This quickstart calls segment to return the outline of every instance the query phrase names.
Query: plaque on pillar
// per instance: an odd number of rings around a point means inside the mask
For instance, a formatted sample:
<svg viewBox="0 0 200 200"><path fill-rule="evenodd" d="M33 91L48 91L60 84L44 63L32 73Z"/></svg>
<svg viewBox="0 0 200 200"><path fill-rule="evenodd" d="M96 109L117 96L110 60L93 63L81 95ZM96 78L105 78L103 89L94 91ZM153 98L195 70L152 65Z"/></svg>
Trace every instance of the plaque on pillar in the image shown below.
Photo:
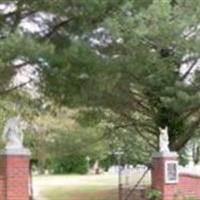
<svg viewBox="0 0 200 200"><path fill-rule="evenodd" d="M165 164L165 183L169 184L178 183L178 162L176 161L166 161Z"/></svg>

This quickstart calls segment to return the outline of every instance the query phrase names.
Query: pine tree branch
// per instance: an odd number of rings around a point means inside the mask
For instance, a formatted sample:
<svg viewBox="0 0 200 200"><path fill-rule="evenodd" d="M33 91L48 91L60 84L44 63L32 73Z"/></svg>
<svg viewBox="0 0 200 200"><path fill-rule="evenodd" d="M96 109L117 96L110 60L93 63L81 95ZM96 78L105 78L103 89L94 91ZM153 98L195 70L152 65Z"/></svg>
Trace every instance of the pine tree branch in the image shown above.
<svg viewBox="0 0 200 200"><path fill-rule="evenodd" d="M28 61L24 62L20 64L14 65L12 66L16 69L19 69L27 65L32 64L34 64L32 62Z"/></svg>
<svg viewBox="0 0 200 200"><path fill-rule="evenodd" d="M194 25L189 27L188 26L188 31L184 34L184 38L187 39L188 39L192 36L197 34L197 32L199 29L199 25L198 23L195 27Z"/></svg>
<svg viewBox="0 0 200 200"><path fill-rule="evenodd" d="M140 129L136 126L135 125L135 129L137 132L144 140L148 145L155 149L157 149L157 147L154 143L150 142L149 136L148 138L145 134L143 134L141 130L140 132Z"/></svg>
<svg viewBox="0 0 200 200"><path fill-rule="evenodd" d="M182 149L180 148L183 148L187 142L194 134L195 130L199 127L200 123L200 116L199 116L196 121L191 124L193 125L189 125L191 126L186 130L184 134L182 134L176 139L174 143L170 145L173 150L177 150L178 151Z"/></svg>
<svg viewBox="0 0 200 200"><path fill-rule="evenodd" d="M193 70L196 65L198 61L198 59L197 59L195 60L194 60L188 69L185 73L185 74L182 75L181 79L182 81L186 79L188 76L188 74L189 76L192 70Z"/></svg>
<svg viewBox="0 0 200 200"><path fill-rule="evenodd" d="M200 106L200 105L196 106L191 107L184 111L184 114L186 111L186 114L185 114L181 117L180 118L179 122L180 121L184 121L185 120L197 112L199 112Z"/></svg>
<svg viewBox="0 0 200 200"><path fill-rule="evenodd" d="M137 106L133 106L135 110L138 110L136 111L140 112L149 117L152 118L154 114L152 111L154 110L152 109L150 109L149 105L143 103L145 102L141 99L140 100L136 98L133 97L133 101L132 103L133 105L135 101L136 105Z"/></svg>
<svg viewBox="0 0 200 200"><path fill-rule="evenodd" d="M157 147L155 144L151 143L149 137L142 133L143 132L139 129L142 127L137 127L139 126L135 123L134 122L125 124L117 125L114 127L114 130L120 129L121 128L134 127L134 128L137 132L145 141L147 143L153 148L156 149ZM156 135L154 134L153 134L154 136Z"/></svg>
<svg viewBox="0 0 200 200"><path fill-rule="evenodd" d="M22 83L16 86L3 90L0 91L0 95L5 95L11 92L13 92L13 91L23 87L32 82L33 82L33 79L30 79L30 80L24 83Z"/></svg>
<svg viewBox="0 0 200 200"><path fill-rule="evenodd" d="M189 56L189 57L185 59L180 62L180 65L186 64L190 62L192 62L198 59L198 57L194 56ZM191 54L192 54L192 53L191 52Z"/></svg>
<svg viewBox="0 0 200 200"><path fill-rule="evenodd" d="M69 19L61 21L53 26L49 32L42 37L42 39L48 39L56 32L61 28L66 25L70 22L71 22L72 18Z"/></svg>
<svg viewBox="0 0 200 200"><path fill-rule="evenodd" d="M150 124L153 124L149 122L150 123L144 122L145 121L147 120L143 120L143 122L140 121L135 119L131 117L126 113L120 113L120 115L128 121L130 121L130 123L126 123L130 126L136 127L142 127L140 128L146 129L147 133L148 132L153 136L157 136L157 132L156 131L155 132L156 128Z"/></svg>

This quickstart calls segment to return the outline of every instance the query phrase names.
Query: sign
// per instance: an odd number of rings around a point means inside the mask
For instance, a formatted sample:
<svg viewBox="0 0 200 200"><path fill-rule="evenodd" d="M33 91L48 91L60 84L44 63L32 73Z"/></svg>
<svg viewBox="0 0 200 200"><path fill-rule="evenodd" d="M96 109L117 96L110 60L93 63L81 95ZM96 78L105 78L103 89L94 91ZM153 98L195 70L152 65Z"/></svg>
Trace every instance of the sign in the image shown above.
<svg viewBox="0 0 200 200"><path fill-rule="evenodd" d="M165 183L173 184L174 183L178 183L178 162L176 161L166 161L165 164Z"/></svg>

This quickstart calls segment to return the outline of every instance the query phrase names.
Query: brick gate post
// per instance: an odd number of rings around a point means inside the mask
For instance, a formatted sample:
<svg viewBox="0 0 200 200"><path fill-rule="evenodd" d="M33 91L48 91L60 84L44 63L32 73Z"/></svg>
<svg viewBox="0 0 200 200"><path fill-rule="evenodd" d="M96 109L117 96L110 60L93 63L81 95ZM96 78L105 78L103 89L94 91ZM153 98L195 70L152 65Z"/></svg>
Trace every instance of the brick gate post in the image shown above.
<svg viewBox="0 0 200 200"><path fill-rule="evenodd" d="M176 152L167 152L163 153L159 152L160 153L155 153L152 158L152 187L153 189L157 189L162 193L161 200L173 200L174 195L177 193L177 188L179 180L178 173L178 156Z"/></svg>
<svg viewBox="0 0 200 200"><path fill-rule="evenodd" d="M6 149L0 153L0 200L29 200L30 191L29 168L29 163L31 152L27 149L24 148L20 149Z"/></svg>

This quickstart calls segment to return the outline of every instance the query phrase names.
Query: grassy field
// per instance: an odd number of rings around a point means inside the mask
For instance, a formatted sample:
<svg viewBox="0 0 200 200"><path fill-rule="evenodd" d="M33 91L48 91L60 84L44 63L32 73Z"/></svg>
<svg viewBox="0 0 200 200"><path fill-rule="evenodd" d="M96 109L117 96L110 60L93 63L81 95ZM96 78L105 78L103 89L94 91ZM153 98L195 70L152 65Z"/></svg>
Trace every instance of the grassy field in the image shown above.
<svg viewBox="0 0 200 200"><path fill-rule="evenodd" d="M117 175L81 175L83 176L75 175L63 175L59 176L53 175L55 176L36 176L33 178L34 192L35 200L117 200L118 194L117 188L118 180ZM133 176L134 180L133 185L137 181L140 176ZM144 181L149 184L149 180ZM133 198L136 199L138 198Z"/></svg>
<svg viewBox="0 0 200 200"><path fill-rule="evenodd" d="M36 200L92 200L117 200L117 176L110 176L102 175L100 176L40 176L34 177L33 181L34 185L34 192Z"/></svg>
<svg viewBox="0 0 200 200"><path fill-rule="evenodd" d="M44 197L45 197L49 200L90 200L117 200L117 194L116 196L117 191L115 189L111 189L96 187L81 187L83 188L75 187L70 189L70 188L67 189L63 187L60 188L58 187L56 188L49 189L44 193Z"/></svg>

